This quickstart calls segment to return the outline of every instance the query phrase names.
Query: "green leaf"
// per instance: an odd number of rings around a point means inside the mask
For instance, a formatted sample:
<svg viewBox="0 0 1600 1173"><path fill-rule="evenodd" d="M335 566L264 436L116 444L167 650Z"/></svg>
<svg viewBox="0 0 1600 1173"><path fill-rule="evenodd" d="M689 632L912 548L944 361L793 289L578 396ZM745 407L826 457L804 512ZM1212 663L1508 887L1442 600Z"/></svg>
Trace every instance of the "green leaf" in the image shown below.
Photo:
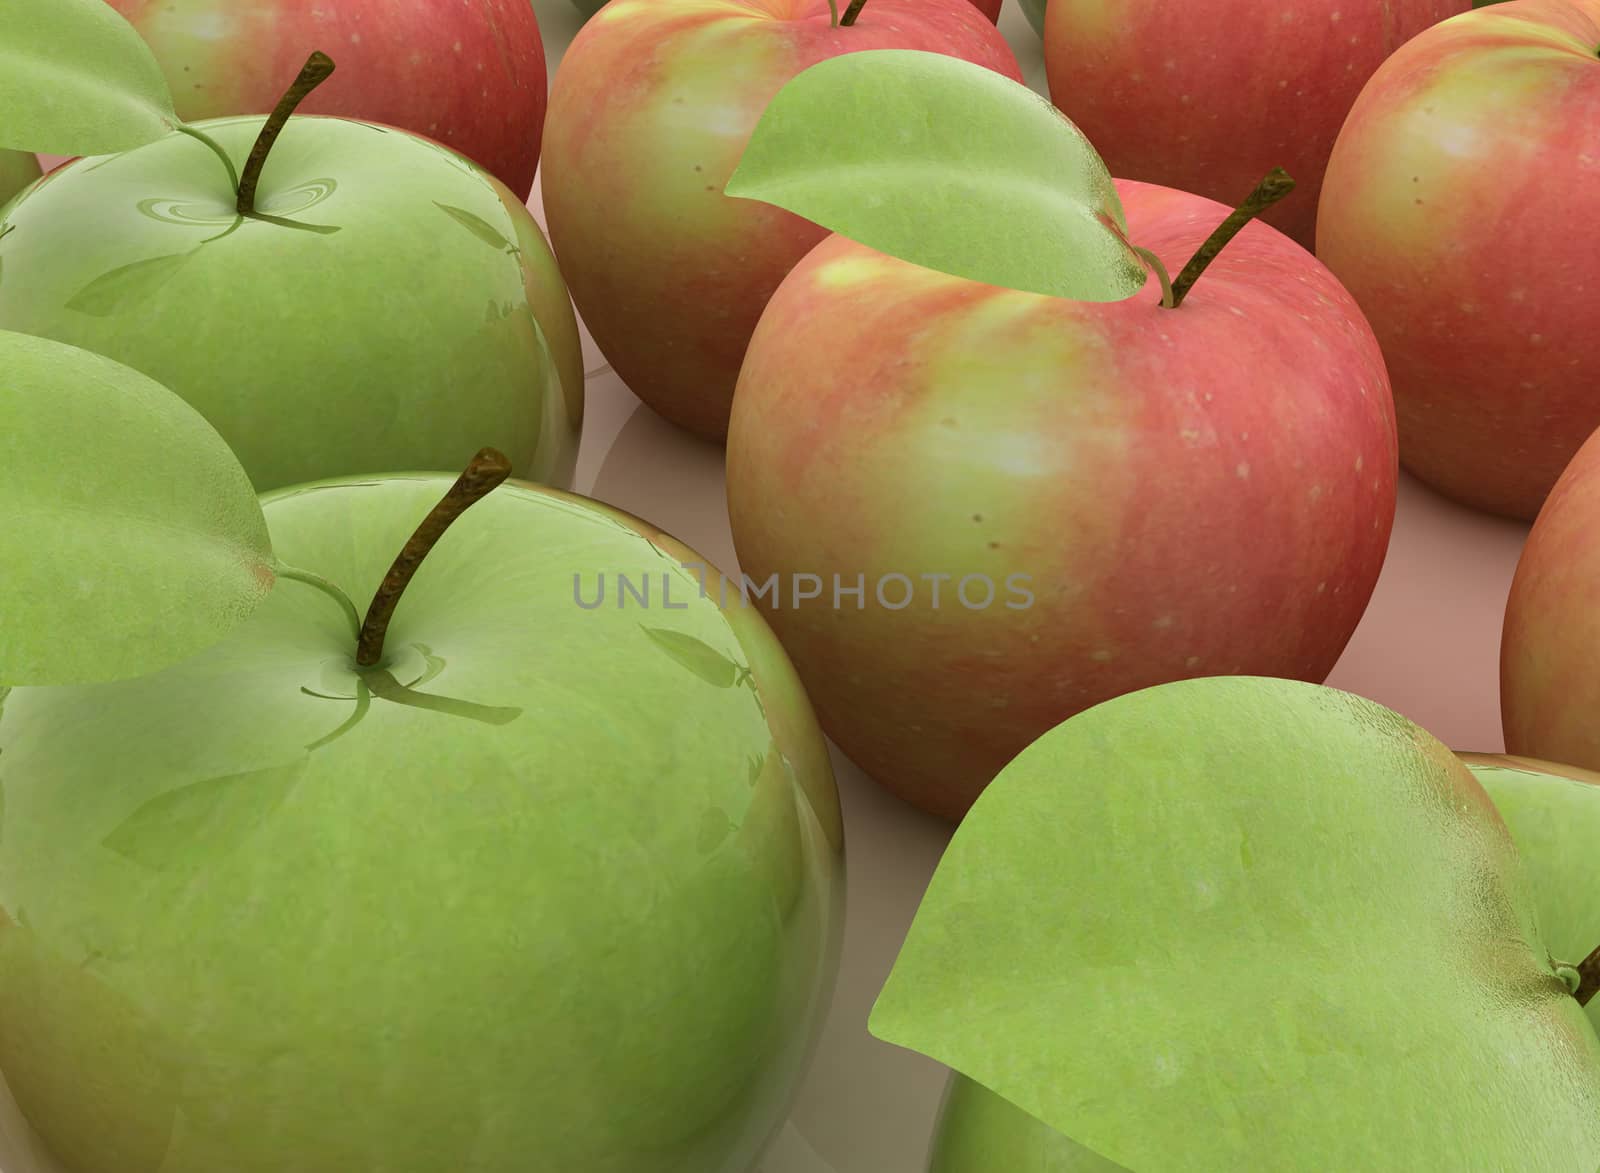
<svg viewBox="0 0 1600 1173"><path fill-rule="evenodd" d="M275 564L264 518L249 480L230 449L203 418L169 390L131 369L79 348L0 330L0 612L0 685L35 685L103 682L157 671L214 643L250 614L272 588Z"/></svg>
<svg viewBox="0 0 1600 1173"><path fill-rule="evenodd" d="M1522 855L1535 899L1542 934L1554 958L1576 965L1600 944L1600 900L1594 899L1594 883L1600 852L1600 774L1579 768L1505 755L1461 754L1462 759L1494 801ZM1591 1023L1600 1031L1600 997L1584 1007Z"/></svg>
<svg viewBox="0 0 1600 1173"><path fill-rule="evenodd" d="M238 849L284 802L305 771L310 755L302 755L297 761L278 766L199 781L162 794L137 809L105 838L104 846L138 864L155 871L192 872L220 856Z"/></svg>
<svg viewBox="0 0 1600 1173"><path fill-rule="evenodd" d="M76 156L129 150L160 138L179 126L170 90L155 56L131 25L103 0L0 0L0 146L39 153Z"/></svg>
<svg viewBox="0 0 1600 1173"><path fill-rule="evenodd" d="M1142 289L1148 273L1126 239L1126 217L1106 166L1080 131L1040 94L985 67L941 54L898 49L860 51L828 59L799 73L782 88L765 110L724 194L774 204L886 254L974 281L1085 301L1119 301Z"/></svg>
<svg viewBox="0 0 1600 1173"><path fill-rule="evenodd" d="M1583 1168L1600 1158L1600 1041L1548 958L1512 838L1474 777L1443 745L1395 713L1355 696L1299 681L1205 677L1147 689L1106 702L1059 725L1013 759L970 810L941 861L869 1024L875 1035L943 1062L1099 1155L1131 1170L1434 1171Z"/></svg>
<svg viewBox="0 0 1600 1173"><path fill-rule="evenodd" d="M675 630L641 625L641 629L660 648L682 666L713 686L720 688L731 687L737 679L738 667L732 660L697 638Z"/></svg>

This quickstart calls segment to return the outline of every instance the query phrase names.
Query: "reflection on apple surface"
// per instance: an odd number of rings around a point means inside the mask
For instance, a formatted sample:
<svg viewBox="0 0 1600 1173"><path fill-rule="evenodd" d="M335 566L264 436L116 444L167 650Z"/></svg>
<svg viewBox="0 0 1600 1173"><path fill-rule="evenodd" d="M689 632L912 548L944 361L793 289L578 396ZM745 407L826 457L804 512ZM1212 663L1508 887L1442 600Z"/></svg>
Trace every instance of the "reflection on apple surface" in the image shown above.
<svg viewBox="0 0 1600 1173"><path fill-rule="evenodd" d="M0 713L0 1067L25 1117L66 1173L347 1173L520 1173L530 1167L603 1173L745 1173L786 1116L828 1002L842 931L843 830L826 748L792 667L757 612L699 597L689 549L624 513L560 491L513 481L488 495L444 535L405 591L374 668L356 670L351 616L326 594L282 577L258 611L212 649L156 675L109 685L14 689ZM314 484L267 496L265 508L277 557L321 574L357 599L372 589L450 478L422 474ZM601 573L649 583L651 606L579 607L575 581Z"/></svg>

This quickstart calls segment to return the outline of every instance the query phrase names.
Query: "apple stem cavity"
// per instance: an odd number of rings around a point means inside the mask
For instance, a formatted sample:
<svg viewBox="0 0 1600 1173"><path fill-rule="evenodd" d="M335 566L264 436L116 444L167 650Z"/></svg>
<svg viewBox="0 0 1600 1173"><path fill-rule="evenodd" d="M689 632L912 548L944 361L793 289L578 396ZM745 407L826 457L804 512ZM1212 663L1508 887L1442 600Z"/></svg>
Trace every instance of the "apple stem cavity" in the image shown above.
<svg viewBox="0 0 1600 1173"><path fill-rule="evenodd" d="M254 216L257 189L262 170L277 139L297 107L310 93L333 73L335 68L333 60L321 52L313 52L296 79L269 116L254 144L238 183L236 209L240 216Z"/></svg>
<svg viewBox="0 0 1600 1173"><path fill-rule="evenodd" d="M360 616L354 604L345 592L329 580L313 573L278 562L274 568L277 576L313 587L332 598L343 610L350 625L352 635L359 639L362 626Z"/></svg>
<svg viewBox="0 0 1600 1173"><path fill-rule="evenodd" d="M1597 947L1581 962L1575 967L1579 978L1578 985L1573 995L1580 1005L1587 1005L1600 991L1600 947Z"/></svg>
<svg viewBox="0 0 1600 1173"><path fill-rule="evenodd" d="M178 131L200 142L213 152L222 163L227 172L230 189L237 194L239 187L239 176L232 159L224 148L210 136L191 126L180 123L177 127Z"/></svg>
<svg viewBox="0 0 1600 1173"><path fill-rule="evenodd" d="M867 0L852 0L839 23L839 27L848 27L854 24Z"/></svg>
<svg viewBox="0 0 1600 1173"><path fill-rule="evenodd" d="M1280 166L1268 173L1244 202L1208 237L1172 283L1170 302L1164 296L1163 305L1174 309L1179 307L1194 284L1220 252L1249 222L1290 193L1295 188L1295 180Z"/></svg>
<svg viewBox="0 0 1600 1173"><path fill-rule="evenodd" d="M359 667L369 668L379 664L388 627L400 598L422 562L452 523L469 507L507 479L511 471L510 459L493 448L484 448L478 452L448 492L420 524L393 563L379 587L358 632L356 662Z"/></svg>

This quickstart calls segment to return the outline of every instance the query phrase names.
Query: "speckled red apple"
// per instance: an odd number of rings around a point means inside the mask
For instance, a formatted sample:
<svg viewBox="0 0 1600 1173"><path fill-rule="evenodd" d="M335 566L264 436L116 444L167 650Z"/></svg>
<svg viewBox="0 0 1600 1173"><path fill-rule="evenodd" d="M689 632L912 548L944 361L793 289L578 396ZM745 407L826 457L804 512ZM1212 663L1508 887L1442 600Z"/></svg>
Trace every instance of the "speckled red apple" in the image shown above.
<svg viewBox="0 0 1600 1173"><path fill-rule="evenodd" d="M1502 635L1500 673L1502 722L1507 752L1600 771L1600 532L1600 432L1582 446L1552 490L1527 539L1510 590Z"/></svg>
<svg viewBox="0 0 1600 1173"><path fill-rule="evenodd" d="M826 731L869 775L922 808L956 819L1011 756L1067 717L1115 695L1179 678L1226 673L1324 679L1363 613L1384 558L1395 506L1397 463L1392 402L1378 345L1355 303L1316 260L1276 230L1254 223L1222 251L1177 310L1163 307L1155 290L1118 303L1083 303L983 285L902 263L838 236L823 242L780 286L755 332L734 401L727 456L729 511L741 568L757 588L777 573L780 599L752 594L798 668ZM1217 203L1162 187L1119 181L1134 243L1153 249L1174 274L1229 213ZM804 573L822 578L821 596L796 604L791 581ZM831 588L855 586L864 575L864 604ZM945 575L937 607L926 575ZM1025 575L1029 606L1007 580Z"/></svg>
<svg viewBox="0 0 1600 1173"><path fill-rule="evenodd" d="M785 275L827 233L812 223L773 206L722 195L764 108L787 80L819 61L861 49L916 48L964 58L1021 81L1020 68L1004 37L966 0L868 0L853 26L832 28L826 0L705 0L692 4L614 0L579 30L553 83L541 183L551 240L581 316L601 351L631 390L664 417L703 437L722 439L741 360L762 308Z"/></svg>
<svg viewBox="0 0 1600 1173"><path fill-rule="evenodd" d="M1341 132L1328 168L1320 213L1317 252L1349 288L1374 324L1392 374L1404 465L1417 476L1461 503L1519 519L1532 519L1569 460L1600 422L1600 398L1593 371L1600 241L1591 228L1600 218L1600 0L1517 0L1490 6L1428 31L1396 54L1367 85Z"/></svg>
<svg viewBox="0 0 1600 1173"><path fill-rule="evenodd" d="M324 51L339 63L339 72L301 105L301 113L340 115L395 126L433 138L482 165L526 201L531 191L538 162L547 95L546 62L537 20L528 0L108 0L149 42L168 77L179 116L188 121L232 115L269 113L312 51Z"/></svg>
<svg viewBox="0 0 1600 1173"><path fill-rule="evenodd" d="M1470 0L1301 0L1274 4L1253 0L1049 0L1043 30L1046 71L1052 100L1088 135L1114 175L1168 185L1231 203L1270 167L1284 166L1300 183L1296 197L1269 211L1263 218L1311 248L1322 173L1339 129L1362 87L1384 59L1408 39L1439 20L1470 9Z"/></svg>

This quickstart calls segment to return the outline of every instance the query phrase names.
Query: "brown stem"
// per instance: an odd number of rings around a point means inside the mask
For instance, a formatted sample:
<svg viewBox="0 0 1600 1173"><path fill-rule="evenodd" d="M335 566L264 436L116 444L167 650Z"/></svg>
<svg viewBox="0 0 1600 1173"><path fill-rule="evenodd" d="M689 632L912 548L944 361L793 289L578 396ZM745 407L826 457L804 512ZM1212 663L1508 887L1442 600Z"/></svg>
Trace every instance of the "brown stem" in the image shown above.
<svg viewBox="0 0 1600 1173"><path fill-rule="evenodd" d="M334 72L335 66L331 58L320 52L313 52L295 81L268 117L253 147L239 180L236 210L242 216L254 215L257 184L268 156L289 118L304 99Z"/></svg>
<svg viewBox="0 0 1600 1173"><path fill-rule="evenodd" d="M1600 947L1598 947L1575 967L1579 975L1579 984L1574 996L1581 1005L1586 1005L1600 990Z"/></svg>
<svg viewBox="0 0 1600 1173"><path fill-rule="evenodd" d="M853 25L867 0L852 0L839 23L841 27L847 27Z"/></svg>
<svg viewBox="0 0 1600 1173"><path fill-rule="evenodd" d="M1251 221L1294 189L1295 181L1282 167L1274 169L1265 176L1247 199L1221 224L1201 246L1172 283L1172 309L1180 306L1190 289L1225 246Z"/></svg>
<svg viewBox="0 0 1600 1173"><path fill-rule="evenodd" d="M504 481L510 474L511 464L506 456L491 447L478 452L452 487L421 523L393 563L374 596L358 635L356 660L359 666L371 667L380 661L387 629L400 598L423 560L448 528L465 510Z"/></svg>

